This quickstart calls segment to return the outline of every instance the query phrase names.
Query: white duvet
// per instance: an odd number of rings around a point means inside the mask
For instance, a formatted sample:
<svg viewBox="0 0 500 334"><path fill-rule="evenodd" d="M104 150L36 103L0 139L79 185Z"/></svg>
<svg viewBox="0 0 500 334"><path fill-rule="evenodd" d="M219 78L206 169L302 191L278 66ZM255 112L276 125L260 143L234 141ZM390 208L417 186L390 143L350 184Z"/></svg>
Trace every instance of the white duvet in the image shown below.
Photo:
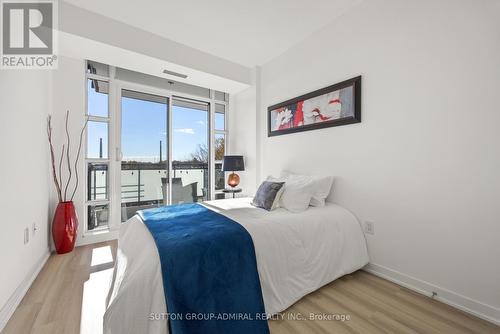
<svg viewBox="0 0 500 334"><path fill-rule="evenodd" d="M254 243L258 270L266 312L271 315L283 311L304 296L341 276L359 269L369 262L365 239L358 221L350 211L329 202L323 207L312 207L301 213L291 213L282 208L270 212L250 206L251 198L241 198L203 202L205 206L230 218L242 225L250 234ZM149 231L137 215L121 226L116 262L104 320L104 334L138 333L161 334L168 333L167 322L158 315L167 313L162 280L162 274L159 257L155 243ZM152 315L161 319L154 320Z"/></svg>

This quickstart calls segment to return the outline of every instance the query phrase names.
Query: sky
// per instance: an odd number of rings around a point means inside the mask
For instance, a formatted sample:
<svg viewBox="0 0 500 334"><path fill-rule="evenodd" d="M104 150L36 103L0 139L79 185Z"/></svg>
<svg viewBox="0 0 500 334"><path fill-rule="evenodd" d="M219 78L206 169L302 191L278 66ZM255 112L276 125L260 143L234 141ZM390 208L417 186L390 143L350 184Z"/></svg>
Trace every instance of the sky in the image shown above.
<svg viewBox="0 0 500 334"><path fill-rule="evenodd" d="M121 141L123 160L148 161L159 161L160 141L162 141L162 159L166 161L167 153L167 147L166 143L167 137L166 105L161 103L139 100L122 96L122 130ZM191 153L195 152L199 144L208 145L208 112L200 110L176 106L172 106L172 154L174 161L190 160ZM99 138L103 138L103 158L107 158L107 123L89 122L88 127L88 158L99 158ZM93 89L89 89L88 104L89 115L107 116L107 94L97 93ZM216 128L224 128L223 114L216 114Z"/></svg>

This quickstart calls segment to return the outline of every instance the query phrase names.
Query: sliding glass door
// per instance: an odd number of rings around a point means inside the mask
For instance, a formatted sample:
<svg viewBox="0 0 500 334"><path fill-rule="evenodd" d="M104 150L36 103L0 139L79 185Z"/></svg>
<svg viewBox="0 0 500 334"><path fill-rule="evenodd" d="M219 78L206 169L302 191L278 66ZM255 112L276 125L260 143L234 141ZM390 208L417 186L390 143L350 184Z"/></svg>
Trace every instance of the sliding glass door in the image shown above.
<svg viewBox="0 0 500 334"><path fill-rule="evenodd" d="M126 89L121 89L121 161L120 165L121 181L121 220L125 221L134 215L137 211L162 205L198 202L210 199L210 142L209 138L210 110L210 103L185 98L164 96Z"/></svg>
<svg viewBox="0 0 500 334"><path fill-rule="evenodd" d="M209 103L180 98L173 98L172 109L172 195L171 204L196 202L206 200L210 198L209 173Z"/></svg>
<svg viewBox="0 0 500 334"><path fill-rule="evenodd" d="M129 90L122 89L121 94L121 217L124 222L134 215L136 211L149 208L168 203L168 115L169 101L167 97Z"/></svg>

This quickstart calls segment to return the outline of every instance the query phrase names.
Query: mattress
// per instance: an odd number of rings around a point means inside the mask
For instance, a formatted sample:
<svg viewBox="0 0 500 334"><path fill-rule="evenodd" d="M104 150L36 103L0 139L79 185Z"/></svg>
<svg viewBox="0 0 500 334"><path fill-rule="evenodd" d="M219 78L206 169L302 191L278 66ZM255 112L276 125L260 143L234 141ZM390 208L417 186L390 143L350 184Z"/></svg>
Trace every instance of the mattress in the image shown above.
<svg viewBox="0 0 500 334"><path fill-rule="evenodd" d="M283 311L305 295L342 276L362 268L369 262L364 235L358 221L352 213L336 204L328 203L323 207L312 207L301 213L293 213L281 208L269 212L251 205L251 197L203 202L203 205L241 224L251 235L255 249L258 270L266 312L271 315ZM147 333L151 334L168 333L166 318L167 314L159 256L155 243L149 231L137 214L121 226L116 261L104 318L104 333Z"/></svg>

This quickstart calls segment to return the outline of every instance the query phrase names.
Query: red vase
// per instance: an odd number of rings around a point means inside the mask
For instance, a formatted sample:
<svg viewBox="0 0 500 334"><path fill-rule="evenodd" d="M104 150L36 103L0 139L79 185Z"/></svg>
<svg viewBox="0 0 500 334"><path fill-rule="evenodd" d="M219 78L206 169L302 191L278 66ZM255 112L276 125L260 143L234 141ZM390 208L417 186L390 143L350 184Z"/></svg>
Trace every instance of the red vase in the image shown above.
<svg viewBox="0 0 500 334"><path fill-rule="evenodd" d="M70 252L73 250L77 236L78 222L73 202L71 200L66 202L60 202L57 206L52 225L52 234L56 250L58 254L62 254Z"/></svg>

